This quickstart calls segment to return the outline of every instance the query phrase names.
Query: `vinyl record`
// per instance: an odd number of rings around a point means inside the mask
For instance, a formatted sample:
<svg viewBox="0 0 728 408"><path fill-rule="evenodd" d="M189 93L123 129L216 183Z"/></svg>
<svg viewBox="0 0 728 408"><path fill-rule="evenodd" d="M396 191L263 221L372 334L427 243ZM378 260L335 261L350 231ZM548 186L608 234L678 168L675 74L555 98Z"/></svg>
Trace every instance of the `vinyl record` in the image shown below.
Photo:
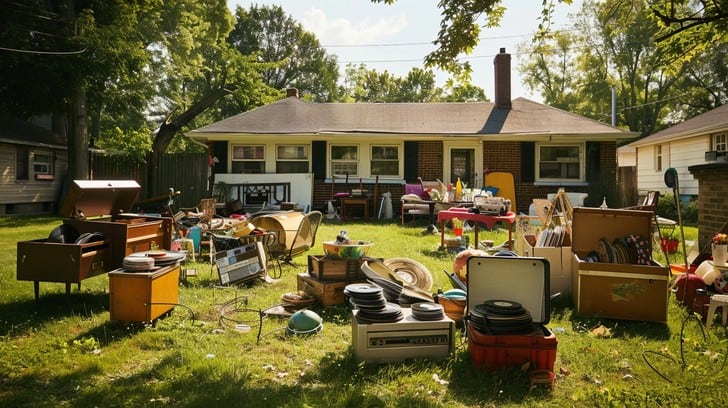
<svg viewBox="0 0 728 408"><path fill-rule="evenodd" d="M396 277L409 284L417 287L425 291L429 291L432 289L433 279L429 270L422 264L412 259L406 258L393 258L384 260L384 265L391 269Z"/></svg>
<svg viewBox="0 0 728 408"><path fill-rule="evenodd" d="M509 311L518 310L522 309L522 305L516 301L492 299L494 300L486 300L483 304L490 310L496 310Z"/></svg>
<svg viewBox="0 0 728 408"><path fill-rule="evenodd" d="M370 296L374 296L382 292L382 288L378 286L372 284L364 283L357 283L355 284L350 284L345 287L344 293L348 294L352 296L360 296L365 297Z"/></svg>

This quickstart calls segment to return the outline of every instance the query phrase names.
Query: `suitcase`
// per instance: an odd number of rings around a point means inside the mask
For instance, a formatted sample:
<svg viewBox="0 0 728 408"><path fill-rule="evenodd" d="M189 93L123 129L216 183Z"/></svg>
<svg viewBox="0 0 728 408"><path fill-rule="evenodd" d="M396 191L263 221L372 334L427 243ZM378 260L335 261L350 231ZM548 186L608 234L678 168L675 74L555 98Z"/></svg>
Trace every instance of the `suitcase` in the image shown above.
<svg viewBox="0 0 728 408"><path fill-rule="evenodd" d="M468 317L467 327L468 349L472 363L476 368L488 371L493 371L504 368L523 368L528 367L532 380L546 378L546 382L553 384L557 342L556 336L544 326L550 319L549 261L543 258L503 256L475 256L468 259L467 266L467 295ZM530 313L532 323L525 334L509 334L507 329L493 330L499 334L494 334L489 329L483 330L474 313L486 304L510 310L519 305ZM510 323L508 319L503 320Z"/></svg>

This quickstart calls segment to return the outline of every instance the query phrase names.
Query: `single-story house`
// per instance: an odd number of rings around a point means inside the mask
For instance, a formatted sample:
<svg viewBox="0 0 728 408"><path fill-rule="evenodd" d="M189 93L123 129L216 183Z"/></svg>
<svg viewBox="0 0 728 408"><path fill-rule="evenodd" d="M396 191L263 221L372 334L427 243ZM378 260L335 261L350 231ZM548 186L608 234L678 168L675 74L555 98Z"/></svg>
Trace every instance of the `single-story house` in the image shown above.
<svg viewBox="0 0 728 408"><path fill-rule="evenodd" d="M54 212L68 168L67 143L57 134L50 131L48 127L36 125L13 117L5 113L0 113L0 178L0 215L49 213Z"/></svg>
<svg viewBox="0 0 728 408"><path fill-rule="evenodd" d="M695 198L699 195L698 181L687 168L717 161L728 161L728 105L724 105L619 148L621 153L624 148L626 153L630 150L634 150L634 161L632 165L636 167L637 188L641 191L654 190L668 192L673 191L664 183L664 172L669 168L675 168L678 175L680 194L683 199Z"/></svg>
<svg viewBox="0 0 728 408"><path fill-rule="evenodd" d="M321 209L336 191L361 186L371 191L376 180L379 193L390 192L394 201L402 195L405 183L414 182L419 178L455 184L459 177L468 187L482 188L487 172L505 172L513 174L519 213L527 213L533 198L543 198L562 187L571 192L589 193L586 205L599 206L606 195L611 206L620 206L616 192L617 142L634 138L634 133L523 98L511 99L511 56L502 48L494 59L495 79L495 101L472 103L312 103L299 99L297 90L290 88L286 98L188 132L186 136L206 144L218 160L214 167L215 179L231 183L266 183L272 180L287 181L310 192L302 204ZM348 175L349 186L342 186L342 175Z"/></svg>

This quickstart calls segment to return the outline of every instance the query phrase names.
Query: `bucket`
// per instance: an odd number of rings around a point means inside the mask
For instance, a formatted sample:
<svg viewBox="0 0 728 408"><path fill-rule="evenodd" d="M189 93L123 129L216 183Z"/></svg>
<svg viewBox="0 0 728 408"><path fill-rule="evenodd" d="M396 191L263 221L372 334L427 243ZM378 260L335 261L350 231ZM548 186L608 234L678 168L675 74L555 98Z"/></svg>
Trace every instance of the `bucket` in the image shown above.
<svg viewBox="0 0 728 408"><path fill-rule="evenodd" d="M187 238L192 239L195 253L199 253L200 251L201 237L201 227L197 226L194 226L188 229Z"/></svg>

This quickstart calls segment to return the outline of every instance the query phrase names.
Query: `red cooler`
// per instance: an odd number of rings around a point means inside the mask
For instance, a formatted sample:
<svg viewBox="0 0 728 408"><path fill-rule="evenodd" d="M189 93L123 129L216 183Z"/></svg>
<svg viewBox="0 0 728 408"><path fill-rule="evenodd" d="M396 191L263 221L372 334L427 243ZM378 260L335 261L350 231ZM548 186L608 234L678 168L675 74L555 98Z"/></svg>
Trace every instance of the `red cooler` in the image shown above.
<svg viewBox="0 0 728 408"><path fill-rule="evenodd" d="M467 300L469 315L467 328L468 336L468 348L472 362L475 367L489 371L505 368L522 368L527 365L533 379L553 384L553 375L557 346L557 340L554 334L544 326L550 319L549 261L543 258L500 256L473 256L468 259L467 268L468 285ZM509 330L495 324L508 324L512 319L506 312L503 318L488 319L493 325L486 322L485 327L479 323L477 311L488 305L504 305L505 309L518 306L521 311L525 310L530 316L531 324L526 323L526 328L520 323L514 334L508 334ZM513 320L523 320L523 315L516 311Z"/></svg>

